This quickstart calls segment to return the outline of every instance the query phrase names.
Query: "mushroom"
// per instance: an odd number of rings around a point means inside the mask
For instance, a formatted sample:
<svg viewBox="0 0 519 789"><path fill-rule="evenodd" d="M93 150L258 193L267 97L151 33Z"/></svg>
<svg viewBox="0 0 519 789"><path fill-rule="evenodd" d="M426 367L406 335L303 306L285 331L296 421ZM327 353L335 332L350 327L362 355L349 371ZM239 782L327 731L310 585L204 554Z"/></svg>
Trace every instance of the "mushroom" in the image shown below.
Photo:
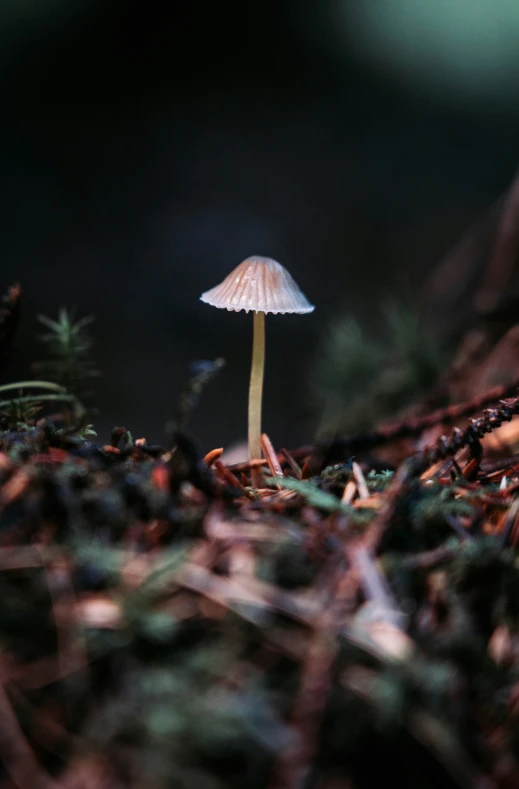
<svg viewBox="0 0 519 789"><path fill-rule="evenodd" d="M259 256L252 256L242 262L217 286L201 295L201 300L213 306L231 311L253 311L253 343L249 398L248 423L248 448L250 461L261 459L261 419L265 350L265 313L272 313L308 313L314 310L289 273L281 264L270 258ZM251 477L254 487L260 487L262 480L262 474L260 468L251 467Z"/></svg>

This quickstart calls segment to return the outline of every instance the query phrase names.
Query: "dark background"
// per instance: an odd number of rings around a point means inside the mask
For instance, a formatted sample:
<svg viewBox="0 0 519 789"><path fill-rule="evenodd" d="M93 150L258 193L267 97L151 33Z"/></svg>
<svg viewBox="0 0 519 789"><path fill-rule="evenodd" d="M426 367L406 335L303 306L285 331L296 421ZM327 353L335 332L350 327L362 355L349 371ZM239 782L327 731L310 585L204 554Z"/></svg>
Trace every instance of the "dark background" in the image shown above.
<svg viewBox="0 0 519 789"><path fill-rule="evenodd" d="M0 12L0 87L3 111L0 127L1 218L0 279L3 287L20 280L24 289L24 318L8 380L27 373L38 352L36 314L55 316L60 305L76 307L79 315L94 313L95 358L104 376L98 381L98 431L103 441L114 424L125 424L136 435L160 442L192 359L226 357L227 367L205 394L192 424L207 449L245 438L251 316L215 310L197 300L249 254L269 255L286 265L317 309L311 316L273 316L267 320L268 348L264 426L277 447L309 440L317 419L308 381L320 341L332 317L347 311L376 326L379 306L390 293L415 292L433 266L509 184L516 166L519 119L516 71L507 75L508 61L482 84L479 53L488 52L480 38L463 54L459 79L440 34L430 71L413 69L424 50L411 29L411 54L402 68L361 43L369 38L368 20L350 20L348 2L270 0L254 3L52 0L42 4L5 0Z"/></svg>

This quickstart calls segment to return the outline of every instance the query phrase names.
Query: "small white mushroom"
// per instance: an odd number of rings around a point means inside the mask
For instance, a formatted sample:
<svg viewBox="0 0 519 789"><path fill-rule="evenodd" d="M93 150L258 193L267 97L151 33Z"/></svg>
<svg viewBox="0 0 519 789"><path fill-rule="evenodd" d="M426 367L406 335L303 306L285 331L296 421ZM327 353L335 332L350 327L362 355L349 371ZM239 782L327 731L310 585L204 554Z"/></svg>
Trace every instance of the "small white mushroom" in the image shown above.
<svg viewBox="0 0 519 789"><path fill-rule="evenodd" d="M275 260L260 256L252 256L242 262L217 286L201 295L201 300L213 306L231 311L253 311L253 352L249 393L248 434L249 460L259 459L261 455L261 417L265 348L265 334L264 321L266 313L282 314L289 313L303 314L312 312L315 308L309 302L287 270ZM251 469L252 482L256 487L260 487L262 475L260 468Z"/></svg>

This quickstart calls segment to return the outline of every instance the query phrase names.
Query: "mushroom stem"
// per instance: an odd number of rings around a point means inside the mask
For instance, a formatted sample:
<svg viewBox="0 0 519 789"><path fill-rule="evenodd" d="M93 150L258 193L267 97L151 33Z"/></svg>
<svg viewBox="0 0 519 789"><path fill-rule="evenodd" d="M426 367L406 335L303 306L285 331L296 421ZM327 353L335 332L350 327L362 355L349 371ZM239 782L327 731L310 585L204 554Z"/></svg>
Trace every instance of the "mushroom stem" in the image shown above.
<svg viewBox="0 0 519 789"><path fill-rule="evenodd" d="M263 385L265 354L265 312L255 311L253 317L253 342L252 361L249 394L248 427L248 438L249 460L261 459L261 422ZM251 469L251 479L253 487L261 487L263 480L262 469L260 467Z"/></svg>

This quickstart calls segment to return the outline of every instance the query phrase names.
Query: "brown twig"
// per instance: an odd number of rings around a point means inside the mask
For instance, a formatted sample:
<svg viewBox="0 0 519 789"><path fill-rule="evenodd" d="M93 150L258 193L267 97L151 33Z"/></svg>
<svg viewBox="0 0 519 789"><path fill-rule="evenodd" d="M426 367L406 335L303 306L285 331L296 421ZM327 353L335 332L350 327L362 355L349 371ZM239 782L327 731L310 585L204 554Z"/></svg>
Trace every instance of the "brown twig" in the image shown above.
<svg viewBox="0 0 519 789"><path fill-rule="evenodd" d="M519 387L519 376L506 385L496 386L482 394L461 403L438 409L425 415L383 426L377 430L367 433L337 438L327 445L323 445L312 448L305 446L291 451L296 459L311 452L314 456L313 463L314 467L320 467L327 464L327 459L334 453L357 450L368 450L380 445L401 439L416 437L427 430L441 424L452 424L460 419L482 410L485 406L516 394Z"/></svg>
<svg viewBox="0 0 519 789"><path fill-rule="evenodd" d="M384 506L374 521L367 529L364 539L364 544L370 551L375 552L379 545L384 534L392 521L397 508L400 502L407 494L410 486L414 478L420 473L423 463L421 456L413 456L410 460L404 462L396 474L394 479L386 495Z"/></svg>
<svg viewBox="0 0 519 789"><path fill-rule="evenodd" d="M71 569L69 561L64 557L57 559L52 563L47 563L42 554L42 562L50 597L57 641L57 662L61 676L66 676L79 671L85 671L88 666L88 660L85 649L76 632L76 597L71 576Z"/></svg>
<svg viewBox="0 0 519 789"><path fill-rule="evenodd" d="M227 468L234 473L238 473L250 471L250 470L255 468L267 466L267 462L266 459L256 459L251 461L243 461L233 464L228 465Z"/></svg>
<svg viewBox="0 0 519 789"><path fill-rule="evenodd" d="M326 582L321 602L319 615L314 618L311 636L302 666L299 687L292 707L291 720L297 735L297 740L283 751L274 771L270 789L298 789L306 784L306 780L317 750L319 732L333 682L333 668L337 652L337 641L343 620L337 614L336 605L340 603L335 594L340 584L344 584L344 561L333 562L331 573L325 573Z"/></svg>
<svg viewBox="0 0 519 789"><path fill-rule="evenodd" d="M261 439L261 447L267 461L268 466L272 476L282 477L283 473L279 461L272 444L267 434L263 433Z"/></svg>
<svg viewBox="0 0 519 789"><path fill-rule="evenodd" d="M227 484L239 490L244 495L249 495L246 489L237 478L229 468L221 461L217 459L213 462L214 467L223 481Z"/></svg>
<svg viewBox="0 0 519 789"><path fill-rule="evenodd" d="M255 579L247 579L247 583L240 583L235 580L216 575L205 568L194 564L186 564L171 576L172 583L192 590L218 603L239 613L243 618L248 619L248 615L242 607L243 603L255 605L267 610L277 611L292 619L308 626L314 626L316 617L320 612L320 607L312 605L312 601L298 599L296 595L280 590L274 586Z"/></svg>
<svg viewBox="0 0 519 789"><path fill-rule="evenodd" d="M430 569L453 560L459 553L459 547L446 546L442 545L437 548L410 556L404 556L398 564L405 569Z"/></svg>
<svg viewBox="0 0 519 789"><path fill-rule="evenodd" d="M358 492L361 499L366 499L370 496L366 481L360 465L354 461L352 464L352 471L357 487Z"/></svg>
<svg viewBox="0 0 519 789"><path fill-rule="evenodd" d="M299 691L296 697L291 716L298 735L298 741L285 751L275 771L270 789L298 789L303 786L318 746L318 737L322 719L332 685L332 670L336 655L336 637L333 619L323 613L319 626L314 630L303 665Z"/></svg>
<svg viewBox="0 0 519 789"><path fill-rule="evenodd" d="M215 448L209 452L204 456L203 461L210 467L215 461L220 459L224 452L223 448Z"/></svg>
<svg viewBox="0 0 519 789"><path fill-rule="evenodd" d="M290 468L294 474L297 479L302 479L302 470L301 468L292 455L286 448L281 448L280 454L284 456Z"/></svg>
<svg viewBox="0 0 519 789"><path fill-rule="evenodd" d="M463 430L455 428L450 438L443 436L432 446L426 448L407 459L400 467L389 489L384 506L378 516L368 529L365 536L366 546L374 551L379 545L383 535L392 520L399 502L405 497L414 478L419 475L429 466L441 459L454 455L465 446L474 447L476 454L480 449L480 439L486 434L501 426L504 421L510 421L514 415L519 414L519 396L502 402L497 408L487 409L482 417L470 420L470 424Z"/></svg>
<svg viewBox="0 0 519 789"><path fill-rule="evenodd" d="M37 760L24 735L12 707L2 682L0 682L0 759L8 772L14 784L20 789L58 789L58 786L43 769Z"/></svg>

